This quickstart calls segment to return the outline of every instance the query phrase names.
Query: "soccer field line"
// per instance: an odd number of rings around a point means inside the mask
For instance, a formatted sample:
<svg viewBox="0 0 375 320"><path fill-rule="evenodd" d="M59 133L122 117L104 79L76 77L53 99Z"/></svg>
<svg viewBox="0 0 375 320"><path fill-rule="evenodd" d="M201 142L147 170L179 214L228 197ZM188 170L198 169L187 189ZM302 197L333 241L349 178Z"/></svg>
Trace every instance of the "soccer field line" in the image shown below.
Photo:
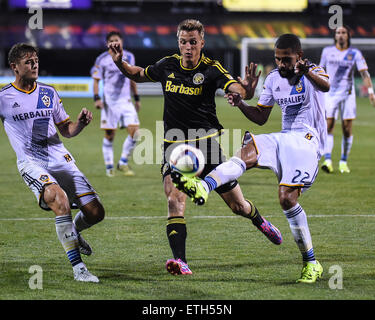
<svg viewBox="0 0 375 320"><path fill-rule="evenodd" d="M375 214L344 214L340 215L336 214L330 215L318 214L320 215L308 215L308 218L353 218L360 217L371 218L375 218ZM144 220L145 219L149 220L152 219L165 219L167 216L117 216L119 217L114 216L110 217L105 217L105 220L121 220L140 219ZM45 221L54 220L54 218L40 217L35 217L33 218L0 218L0 221ZM188 219L228 219L239 218L239 216L234 215L232 216L189 216ZM282 213L277 215L266 215L263 217L270 218L283 217Z"/></svg>

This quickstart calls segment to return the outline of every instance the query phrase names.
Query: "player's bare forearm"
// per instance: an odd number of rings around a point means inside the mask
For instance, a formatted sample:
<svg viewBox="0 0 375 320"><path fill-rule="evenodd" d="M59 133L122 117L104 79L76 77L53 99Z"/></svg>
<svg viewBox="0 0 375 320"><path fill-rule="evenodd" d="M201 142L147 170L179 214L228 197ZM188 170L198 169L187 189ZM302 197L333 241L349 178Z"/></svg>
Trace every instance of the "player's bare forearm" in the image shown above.
<svg viewBox="0 0 375 320"><path fill-rule="evenodd" d="M95 79L94 77L93 86L93 91L94 95L98 95L99 93L99 79Z"/></svg>
<svg viewBox="0 0 375 320"><path fill-rule="evenodd" d="M131 91L133 94L134 95L138 95L137 86L136 82L132 80L130 82Z"/></svg>
<svg viewBox="0 0 375 320"><path fill-rule="evenodd" d="M139 112L141 105L140 101L140 97L138 93L137 86L136 82L132 80L130 82L131 91L133 94L134 99L135 101L134 105L137 112Z"/></svg>
<svg viewBox="0 0 375 320"><path fill-rule="evenodd" d="M77 118L77 122L68 121L60 125L57 125L57 127L62 136L66 138L71 138L77 135L91 122L92 118L92 113L88 110L85 108L83 108Z"/></svg>
<svg viewBox="0 0 375 320"><path fill-rule="evenodd" d="M315 73L310 70L305 75L314 85L319 90L323 92L328 92L330 88L330 84L328 78L326 77Z"/></svg>
<svg viewBox="0 0 375 320"><path fill-rule="evenodd" d="M232 93L240 95L241 98L244 99L248 99L246 92L246 90L238 83L234 83L230 85L228 89L229 92Z"/></svg>
<svg viewBox="0 0 375 320"><path fill-rule="evenodd" d="M294 68L295 70L295 74L299 76L305 75L307 79L311 81L314 86L314 87L323 92L328 92L330 88L329 78L325 76L325 75L313 72L314 69L310 69L311 65L308 59L303 59L305 60L300 60L296 63Z"/></svg>
<svg viewBox="0 0 375 320"><path fill-rule="evenodd" d="M369 99L372 105L375 106L375 96L372 82L371 77L368 71L369 70L362 70L361 72L360 70L361 78L362 76L364 87L365 85L368 90L368 93Z"/></svg>
<svg viewBox="0 0 375 320"><path fill-rule="evenodd" d="M59 130L62 135L66 138L71 138L77 135L82 131L85 126L78 121L76 122L69 122L65 125L63 130Z"/></svg>
<svg viewBox="0 0 375 320"><path fill-rule="evenodd" d="M270 113L272 109L271 107L267 108L263 108L258 106L251 106L249 105L243 100L241 98L237 93L231 93L226 95L229 104L233 106L237 106L246 117L251 121L259 125L262 125L266 123L269 117Z"/></svg>
<svg viewBox="0 0 375 320"><path fill-rule="evenodd" d="M133 66L129 64L125 61L120 61L122 62L115 62L116 65L123 74L127 77L133 81L138 83L143 82L148 82L150 81L146 76L142 67L137 66Z"/></svg>
<svg viewBox="0 0 375 320"><path fill-rule="evenodd" d="M99 81L101 80L94 78L93 86L94 100L94 106L98 109L102 109L104 106L102 100L100 99L99 92Z"/></svg>
<svg viewBox="0 0 375 320"><path fill-rule="evenodd" d="M146 82L150 81L146 76L144 72L144 69L138 66L133 66L128 63L122 59L123 55L123 50L122 46L120 42L113 42L108 44L108 51L116 65L123 74L130 79L136 82Z"/></svg>
<svg viewBox="0 0 375 320"><path fill-rule="evenodd" d="M242 103L239 107L239 108L244 115L251 121L261 126L265 124L267 121L269 117L271 110L271 108L264 108L257 106L253 106L247 105L243 100Z"/></svg>
<svg viewBox="0 0 375 320"><path fill-rule="evenodd" d="M368 88L372 88L373 87L370 75L368 71L366 70L362 70L364 71L360 71L361 76L363 80L363 84Z"/></svg>

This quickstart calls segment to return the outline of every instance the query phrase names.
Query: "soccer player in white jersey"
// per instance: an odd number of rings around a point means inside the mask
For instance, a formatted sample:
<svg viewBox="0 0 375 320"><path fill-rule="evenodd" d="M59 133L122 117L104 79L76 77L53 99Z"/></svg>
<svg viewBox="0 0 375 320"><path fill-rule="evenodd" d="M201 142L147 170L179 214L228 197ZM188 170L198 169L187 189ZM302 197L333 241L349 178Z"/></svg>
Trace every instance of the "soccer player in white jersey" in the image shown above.
<svg viewBox="0 0 375 320"><path fill-rule="evenodd" d="M137 132L140 124L137 112L140 110L140 99L137 90L137 86L135 82L125 77L119 70L113 61L107 50L96 58L94 67L91 70L91 75L94 80L94 96L95 106L101 110L101 129L105 130L105 135L103 139L102 149L106 170L107 177L114 177L114 160L113 143L117 127L123 128L127 127L128 135L123 144L121 156L116 168L124 173L125 176L133 176L134 173L129 166L128 161L132 151L135 147L136 143ZM123 43L122 35L116 31L112 31L107 34L106 39L107 44L114 42L119 42ZM130 51L123 50L123 59L133 66L135 63L134 55ZM99 95L99 82L103 79L103 90L104 88L103 101ZM135 101L135 107L131 99L131 91Z"/></svg>
<svg viewBox="0 0 375 320"><path fill-rule="evenodd" d="M37 49L32 46L23 43L12 46L8 56L8 61L15 75L15 81L3 88L0 92L0 116L11 145L17 155L17 166L22 177L27 185L35 195L40 207L45 210L52 210L55 214L55 223L57 236L63 247L73 268L74 279L78 281L91 282L99 282L98 278L89 272L81 258L81 253L89 255L93 252L90 247L79 233L104 219L105 212L94 189L81 171L77 168L73 157L60 141L56 127L62 136L69 138L76 136L92 121L92 113L85 108L81 110L75 122L70 120L56 91L53 87L37 82L39 67ZM81 209L72 222L71 208L77 208Z"/></svg>
<svg viewBox="0 0 375 320"><path fill-rule="evenodd" d="M354 71L356 67L363 80L363 84L367 89L371 105L375 105L375 97L371 79L366 62L360 50L351 46L350 43L351 38L350 33L350 27L343 26L336 29L334 35L335 45L323 48L320 65L326 69L331 81L331 87L329 92L326 96L326 105L328 133L327 140L327 148L324 155L325 160L322 165L322 169L328 173L332 173L334 170L332 163L331 155L334 144L334 126L340 110L342 125L342 129L343 133L341 147L341 158L339 164L339 172L348 174L350 170L347 164L347 160L352 146L353 140L352 129L353 121L356 117L356 96L354 82Z"/></svg>
<svg viewBox="0 0 375 320"><path fill-rule="evenodd" d="M279 182L279 202L288 221L294 238L302 255L303 265L301 276L296 282L312 283L321 277L323 270L322 266L315 258L313 247L305 211L298 202L299 194L311 186L315 179L318 171L318 162L323 151L326 138L326 124L323 92L327 92L329 88L329 80L323 68L309 63L306 59L302 60L303 52L298 37L292 34L283 34L275 43L275 60L278 68L270 72L265 81L257 106L248 106L238 95L231 93L227 95L229 103L238 107L248 119L260 125L264 124L267 120L275 103L279 105L282 111L282 132L276 133L253 135L248 132L244 135L243 145L236 155L213 170L202 180L198 178L188 178L176 172L172 173L178 188L192 197L192 201L200 200L202 204L208 199L208 193L223 184L238 178L247 170L255 167L272 169L275 173ZM250 64L246 71L246 79L240 81L256 84L260 75L256 75L256 65Z"/></svg>

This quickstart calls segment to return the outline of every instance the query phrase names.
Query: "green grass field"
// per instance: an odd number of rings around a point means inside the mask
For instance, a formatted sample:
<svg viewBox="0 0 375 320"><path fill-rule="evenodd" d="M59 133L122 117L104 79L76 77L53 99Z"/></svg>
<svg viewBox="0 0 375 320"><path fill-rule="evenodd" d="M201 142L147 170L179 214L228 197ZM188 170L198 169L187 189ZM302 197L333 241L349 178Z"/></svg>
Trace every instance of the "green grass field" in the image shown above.
<svg viewBox="0 0 375 320"><path fill-rule="evenodd" d="M164 266L167 259L172 257L165 232L166 218L166 202L162 186L159 164L134 165L137 176L128 178L119 174L112 178L106 178L101 150L103 133L99 128L99 112L93 109L91 99L63 99L65 108L74 120L83 105L94 111L94 122L75 138L62 141L75 157L79 168L84 172L99 194L106 211L106 220L83 233L94 249L93 256L83 258L90 271L100 278L100 284L87 284L74 281L71 267L56 236L53 214L41 210L17 171L15 154L11 148L2 126L0 126L1 169L0 174L0 299L34 299L169 300L180 299L229 300L360 299L375 299L374 245L375 241L375 198L373 188L375 176L374 162L375 154L374 142L375 128L373 124L375 109L370 106L367 99L358 99L358 115L354 125L354 143L349 161L352 172L347 176L337 172L341 141L341 130L339 122L335 131L334 161L336 172L331 175L320 172L313 187L299 199L307 214L316 255L325 269L322 281L312 285L294 284L301 270L301 257L278 202L276 177L271 171L253 169L239 179L245 196L254 201L262 214L279 227L285 239L281 246L274 246L246 219L233 215L217 194L212 194L206 206L198 207L188 202L186 213L188 231L187 258L194 275L175 277L167 273ZM238 110L230 108L222 98L217 98L218 116L225 128L245 130L249 128L256 134L280 130L280 110L275 107L267 124L261 128L247 121ZM142 97L141 126L155 132L155 121L162 118L163 105L161 97ZM30 290L29 285L29 267L37 264L43 269L43 290ZM343 288L334 290L329 285L335 265L343 270ZM118 131L115 141L115 162L119 157L125 131Z"/></svg>

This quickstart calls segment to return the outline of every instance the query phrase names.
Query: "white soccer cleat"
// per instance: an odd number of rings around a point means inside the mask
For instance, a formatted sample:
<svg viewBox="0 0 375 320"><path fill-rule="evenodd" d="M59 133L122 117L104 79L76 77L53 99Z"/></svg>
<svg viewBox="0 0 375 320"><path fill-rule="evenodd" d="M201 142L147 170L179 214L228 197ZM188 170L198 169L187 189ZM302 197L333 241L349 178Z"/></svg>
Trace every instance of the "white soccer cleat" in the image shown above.
<svg viewBox="0 0 375 320"><path fill-rule="evenodd" d="M91 282L98 283L99 281L99 279L94 275L90 273L86 267L87 266L83 266L79 267L73 267L74 279L74 280L78 281L87 282Z"/></svg>
<svg viewBox="0 0 375 320"><path fill-rule="evenodd" d="M106 176L111 178L115 176L115 172L113 168L111 169L106 169Z"/></svg>
<svg viewBox="0 0 375 320"><path fill-rule="evenodd" d="M78 236L79 248L80 253L86 255L86 256L90 256L92 253L93 252L91 247L85 239L78 233L77 236Z"/></svg>

